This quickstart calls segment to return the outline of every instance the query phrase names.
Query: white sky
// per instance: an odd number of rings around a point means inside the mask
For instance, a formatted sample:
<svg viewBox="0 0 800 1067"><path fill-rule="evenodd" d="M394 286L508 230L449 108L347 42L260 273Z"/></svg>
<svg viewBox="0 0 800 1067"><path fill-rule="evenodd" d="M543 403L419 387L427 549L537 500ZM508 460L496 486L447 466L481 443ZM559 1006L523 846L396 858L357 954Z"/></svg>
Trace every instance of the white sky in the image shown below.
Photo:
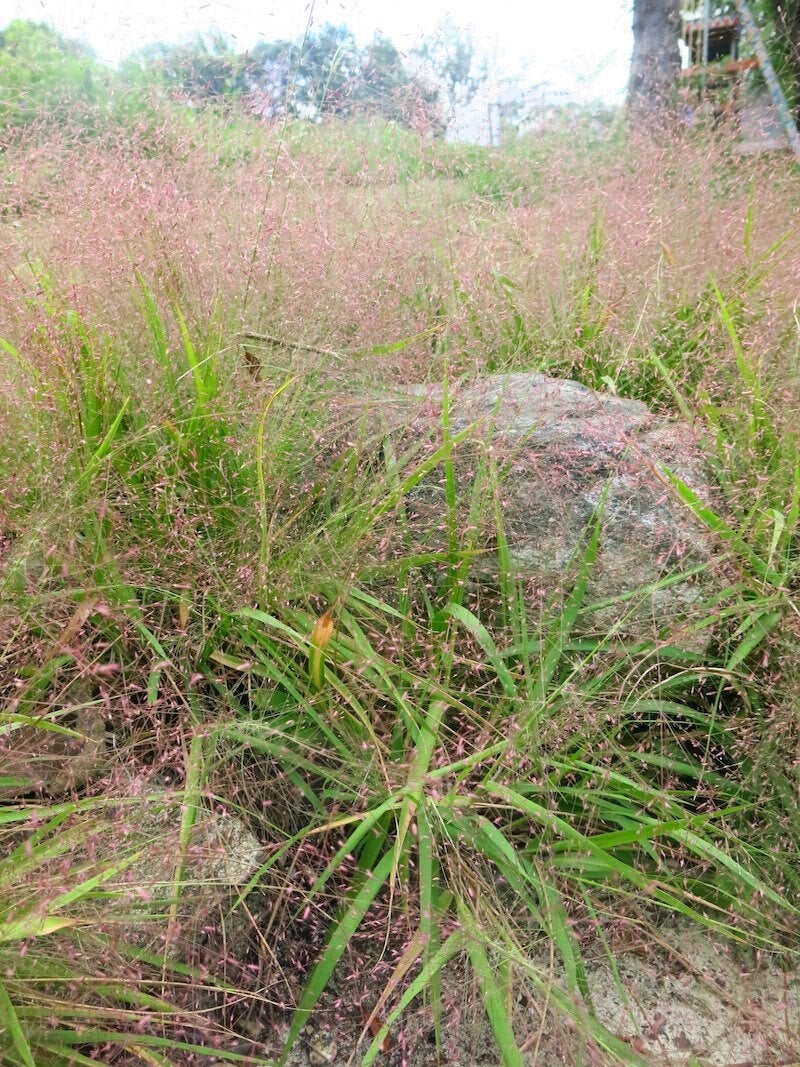
<svg viewBox="0 0 800 1067"><path fill-rule="evenodd" d="M312 10L313 26L320 28L325 22L346 23L363 42L379 29L403 51L432 34L444 18L472 30L492 59L494 69L517 80L521 88L545 87L576 100L616 102L624 93L631 48L631 0L466 0L316 0ZM102 59L114 63L131 50L155 40L172 42L201 33L221 31L243 51L260 39L293 38L302 34L309 16L309 0L131 0L127 4L122 0L0 0L0 29L15 17L48 22L61 32L87 41Z"/></svg>

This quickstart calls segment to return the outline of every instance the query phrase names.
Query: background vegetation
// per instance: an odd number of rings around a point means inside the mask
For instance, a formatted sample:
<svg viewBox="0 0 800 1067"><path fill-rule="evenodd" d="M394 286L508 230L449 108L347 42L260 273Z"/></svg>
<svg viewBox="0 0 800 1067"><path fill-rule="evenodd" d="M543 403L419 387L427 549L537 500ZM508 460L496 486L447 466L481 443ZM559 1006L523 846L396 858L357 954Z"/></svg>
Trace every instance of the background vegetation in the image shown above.
<svg viewBox="0 0 800 1067"><path fill-rule="evenodd" d="M282 1021L288 1047L325 996L364 1025L363 1056L389 1055L385 1028L412 1063L422 1047L446 1054L460 974L472 974L503 1063L521 1063L520 997L571 1022L571 1039L607 1062L642 1062L635 1049L601 1027L587 995L586 961L678 915L736 944L791 963L796 952L800 461L795 416L800 394L796 172L786 159L739 160L708 131L657 140L630 133L619 119L588 119L517 138L504 152L445 142L386 104L351 107L337 74L367 62L337 30L312 43L336 50L322 94L311 73L276 122L266 122L230 88L245 75L219 45L204 46L205 73L165 52L146 91L124 88L71 44L40 28L13 23L2 48L5 136L0 164L0 471L0 675L4 859L0 860L0 1038L8 1064L268 1062ZM576 630L600 533L591 527L567 584L532 597L508 569L501 505L503 473L486 454L465 502L457 500L447 409L431 442L388 441L357 397L381 384L460 381L507 370L542 371L643 400L655 411L693 422L721 488L717 501L685 500L719 540L715 591L694 627L637 639ZM200 828L235 813L262 845L255 873L233 891L196 861ZM448 551L423 556L409 533L404 502L424 475L442 480ZM475 535L456 521L460 506L495 530L501 588L478 597L471 582ZM163 86L189 70L176 100ZM45 61L59 69L55 96Z"/></svg>

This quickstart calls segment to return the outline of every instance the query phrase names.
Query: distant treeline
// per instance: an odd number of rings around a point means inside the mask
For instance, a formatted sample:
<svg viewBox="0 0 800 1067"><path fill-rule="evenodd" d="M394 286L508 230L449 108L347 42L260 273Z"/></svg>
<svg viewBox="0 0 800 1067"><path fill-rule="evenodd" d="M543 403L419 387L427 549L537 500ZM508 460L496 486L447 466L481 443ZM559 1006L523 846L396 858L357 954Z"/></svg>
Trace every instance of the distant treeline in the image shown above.
<svg viewBox="0 0 800 1067"><path fill-rule="evenodd" d="M239 99L265 120L287 117L316 121L328 114L343 116L377 114L410 127L436 134L443 133L453 109L475 92L487 72L476 63L474 43L451 27L448 39L404 56L388 38L377 34L367 46L360 46L348 27L328 25L295 41L284 40L261 42L247 52L236 52L224 37L203 38L177 45L149 44L125 60L117 71L106 66L83 43L66 38L47 25L16 19L0 35L0 125L4 128L23 126L33 121L73 118L88 124L111 104L130 110L136 97L170 94L189 104Z"/></svg>

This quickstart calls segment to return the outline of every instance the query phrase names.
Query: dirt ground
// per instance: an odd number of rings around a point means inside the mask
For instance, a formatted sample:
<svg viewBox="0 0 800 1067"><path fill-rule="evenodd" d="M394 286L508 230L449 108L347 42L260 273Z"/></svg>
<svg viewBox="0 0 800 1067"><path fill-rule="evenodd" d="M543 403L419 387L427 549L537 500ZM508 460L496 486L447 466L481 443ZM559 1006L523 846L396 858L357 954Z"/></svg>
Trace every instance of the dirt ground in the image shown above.
<svg viewBox="0 0 800 1067"><path fill-rule="evenodd" d="M677 921L658 928L662 946L615 951L616 976L603 952L587 964L588 983L597 1020L626 1043L632 1062L662 1067L784 1067L800 1063L800 973L782 971L773 961L739 952L704 930ZM444 1020L443 1045L438 1057L433 1036L421 1011L407 1018L404 1029L376 1059L379 1067L488 1067L500 1064L474 982L464 973L447 977L446 1003L455 1005ZM576 1026L533 1000L520 1000L516 1007L516 1029L526 1067L597 1067L620 1062L579 1032ZM290 1056L287 1067L342 1067L360 1062L372 1038L360 1040L364 1017L347 1009L348 999L341 988L324 1000ZM275 1055L289 1027L280 1025L267 1045ZM558 980L558 968L543 957L542 970Z"/></svg>

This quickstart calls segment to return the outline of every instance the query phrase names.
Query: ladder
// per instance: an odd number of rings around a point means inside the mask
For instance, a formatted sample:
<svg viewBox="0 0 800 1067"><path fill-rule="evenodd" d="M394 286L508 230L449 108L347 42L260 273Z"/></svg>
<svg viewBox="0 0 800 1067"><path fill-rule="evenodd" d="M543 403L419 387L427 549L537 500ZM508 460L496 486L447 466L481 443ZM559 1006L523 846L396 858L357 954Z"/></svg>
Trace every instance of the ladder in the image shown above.
<svg viewBox="0 0 800 1067"><path fill-rule="evenodd" d="M745 34L750 40L755 52L774 106L787 135L793 153L796 159L800 162L800 136L788 105L760 31L746 0L735 0L737 8Z"/></svg>

